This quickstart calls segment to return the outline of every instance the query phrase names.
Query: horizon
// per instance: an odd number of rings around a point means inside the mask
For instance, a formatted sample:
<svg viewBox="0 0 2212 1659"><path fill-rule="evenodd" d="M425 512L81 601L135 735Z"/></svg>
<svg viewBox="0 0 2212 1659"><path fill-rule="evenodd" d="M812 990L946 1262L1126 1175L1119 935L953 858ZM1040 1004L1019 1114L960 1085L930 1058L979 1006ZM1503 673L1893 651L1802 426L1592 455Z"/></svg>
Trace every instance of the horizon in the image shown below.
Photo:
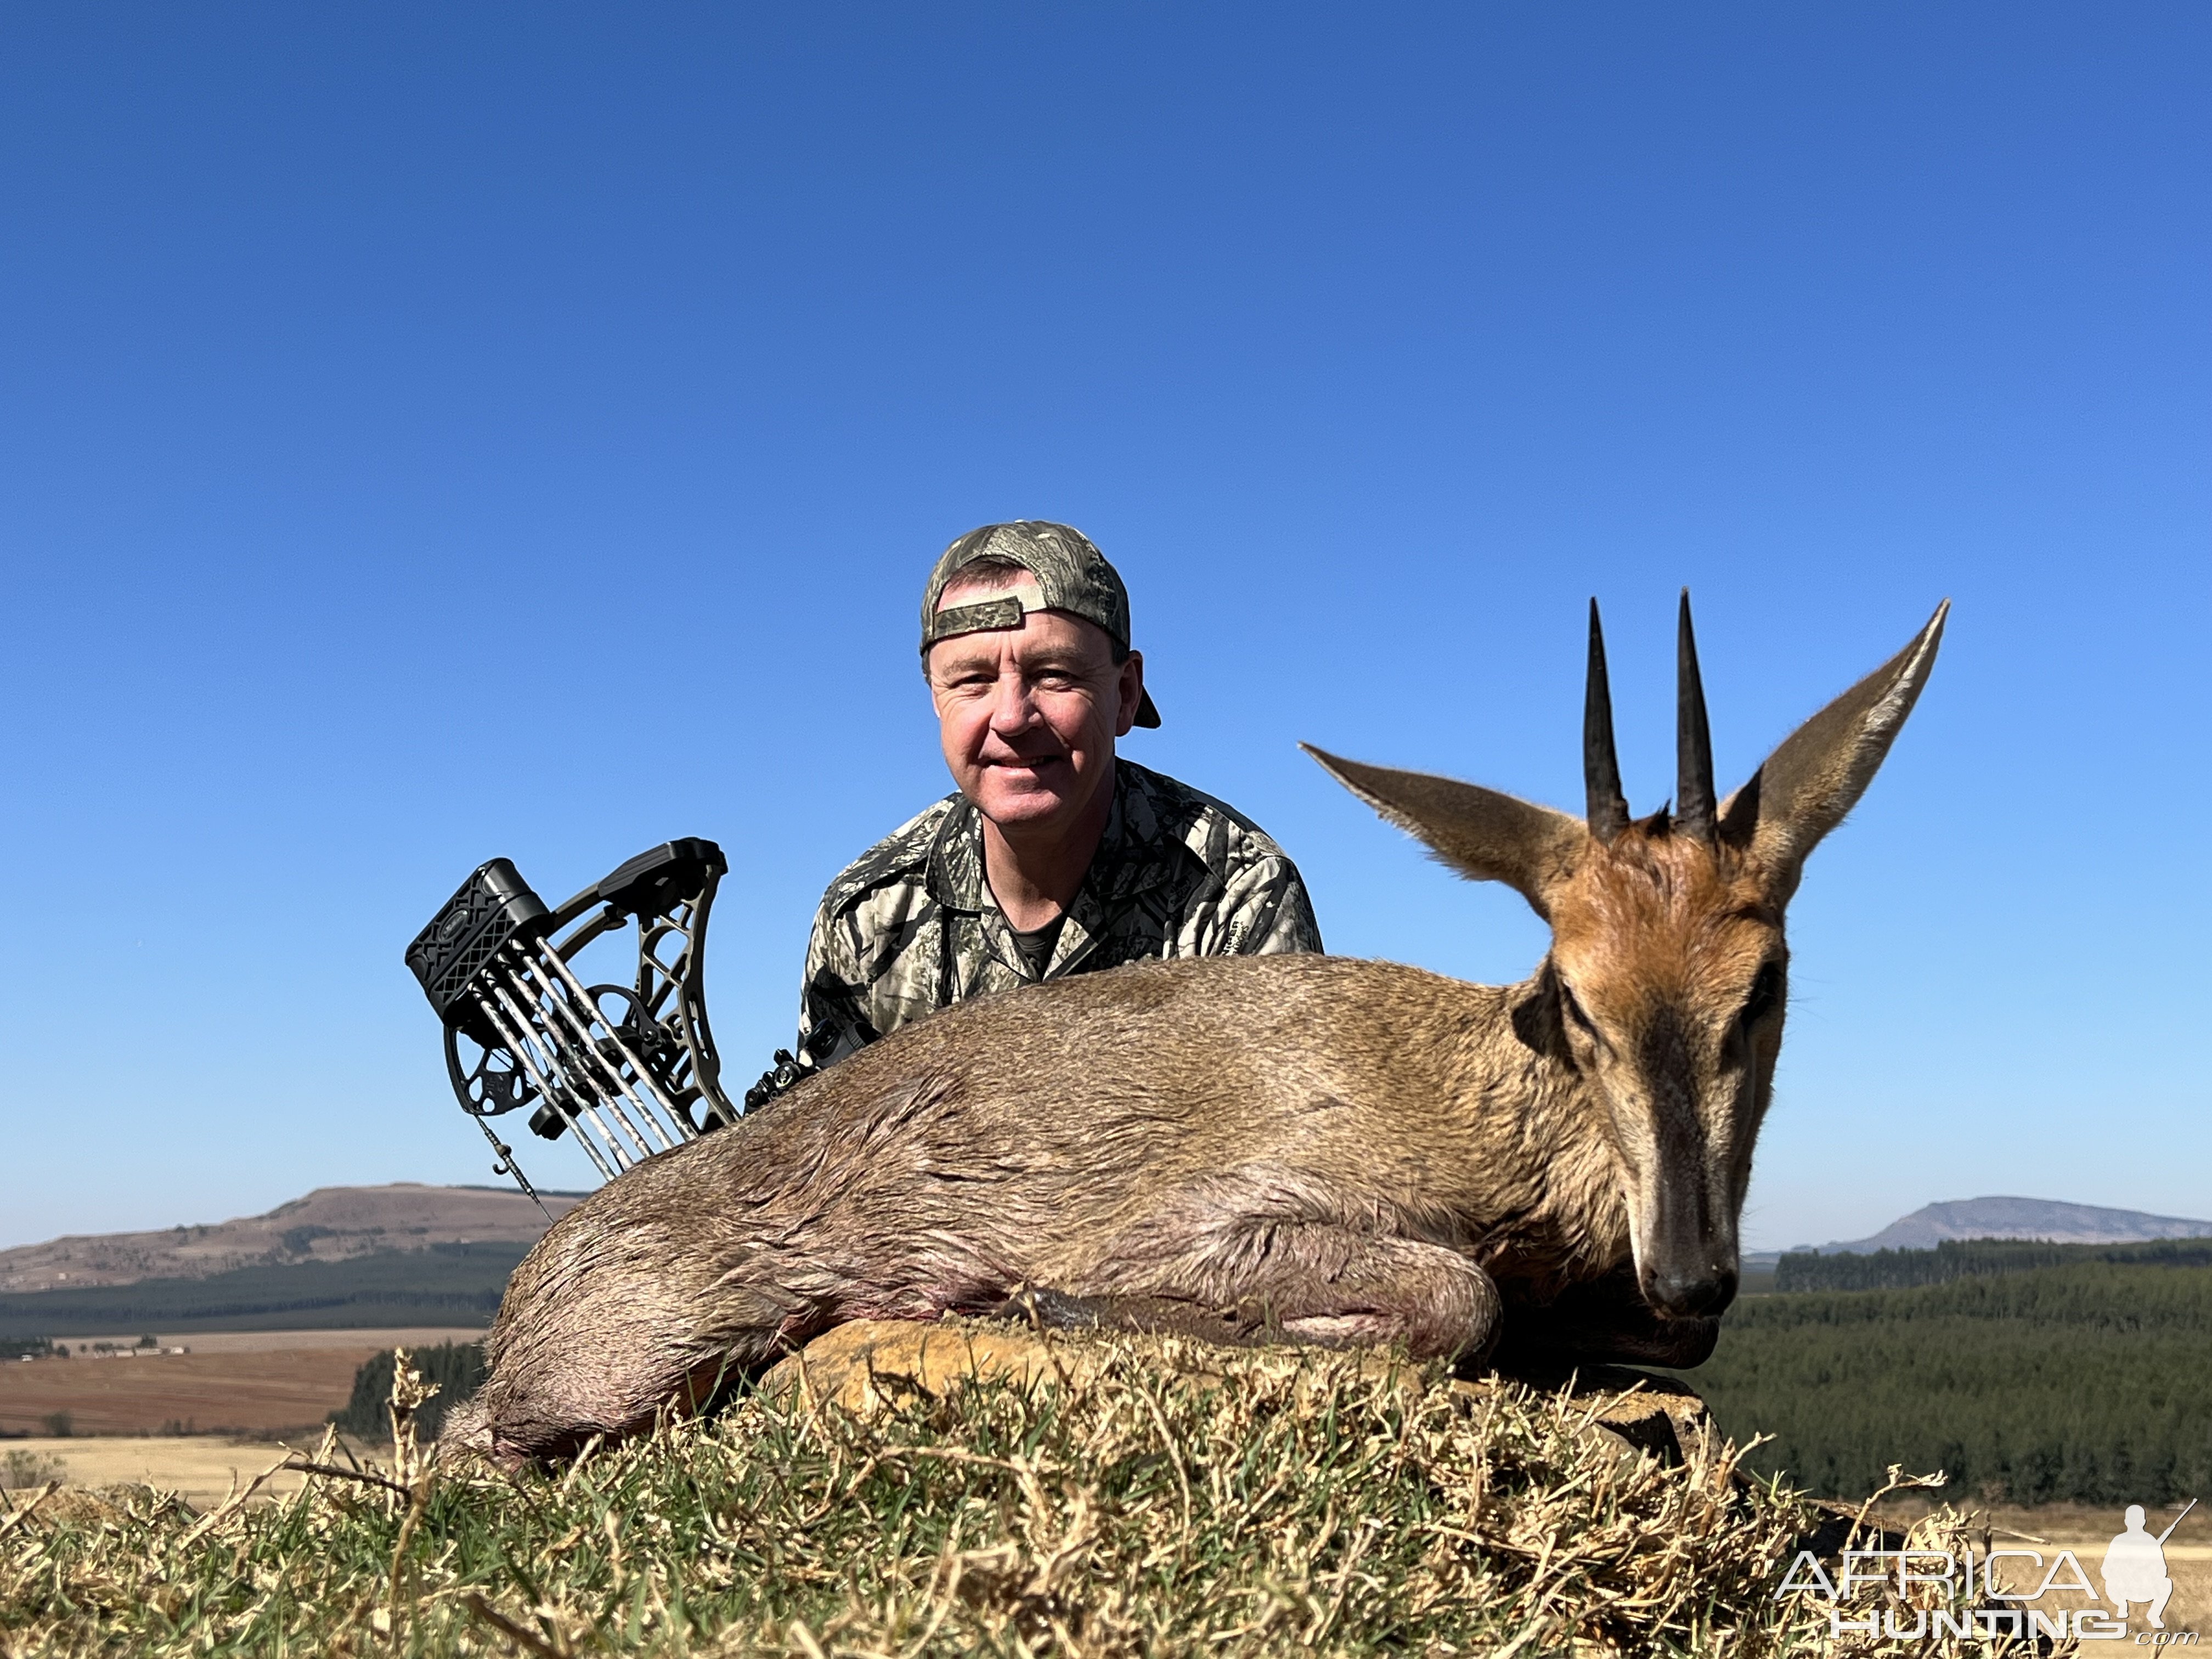
<svg viewBox="0 0 2212 1659"><path fill-rule="evenodd" d="M1638 12L1212 10L543 13L139 6L19 16L0 75L10 332L0 403L0 544L11 571L1 854L18 876L0 995L10 1185L0 1246L262 1212L314 1186L483 1181L490 1154L456 1105L404 947L472 867L497 854L556 896L674 836L712 836L731 856L708 950L709 1007L733 1093L791 1043L808 921L839 868L949 788L913 659L915 600L937 550L974 525L1023 515L1074 523L1122 570L1164 725L1121 749L1249 814L1299 863L1329 948L1493 983L1524 978L1547 934L1517 896L1453 878L1297 753L1295 743L1576 804L1586 603L1603 604L1623 773L1639 814L1672 787L1674 592L1691 587L1722 786L1956 599L1929 689L1861 806L1813 859L1792 909L1790 1029L1742 1225L1751 1251L1911 1212L1933 1173L2183 1218L2211 1201L2212 1089L2185 1040L2212 990L2199 860L2211 413L2202 186L2212 17L2180 5ZM511 1133L533 1182L586 1182L576 1153Z"/></svg>
<svg viewBox="0 0 2212 1659"><path fill-rule="evenodd" d="M1891 1228L1933 1209L1988 1202L2035 1204L2138 1217L2148 1221L2201 1224L2207 1228L2206 1237L2212 1237L2212 1218L2168 1215L2126 1206L2084 1205L2073 1200L2015 1194L1985 1194L1960 1198L1932 1200L1852 1237L1829 1240L1826 1243L1745 1248L1744 1257L1832 1249L1847 1244L1865 1243ZM268 1218L331 1187L312 1188L264 1211L222 1218L216 1221L182 1222L151 1227L118 1229L100 1233L65 1233L0 1246L0 1254L82 1238L132 1236L214 1228ZM428 1189L493 1193L528 1203L530 1197L514 1185L493 1182L424 1182L403 1180L365 1185L346 1182L337 1189L374 1191L393 1187L421 1187ZM597 1188L564 1189L538 1188L540 1197L582 1200Z"/></svg>

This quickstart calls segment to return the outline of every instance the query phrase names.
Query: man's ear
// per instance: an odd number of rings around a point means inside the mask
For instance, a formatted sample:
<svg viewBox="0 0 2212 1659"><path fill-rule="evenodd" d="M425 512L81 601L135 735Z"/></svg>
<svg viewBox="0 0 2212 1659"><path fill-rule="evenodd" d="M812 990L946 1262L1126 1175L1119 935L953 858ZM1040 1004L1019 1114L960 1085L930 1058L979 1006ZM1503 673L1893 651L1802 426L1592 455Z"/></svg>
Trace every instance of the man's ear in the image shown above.
<svg viewBox="0 0 2212 1659"><path fill-rule="evenodd" d="M1142 653L1132 649L1118 666L1116 682L1117 705L1115 733L1116 738L1127 736L1133 726L1144 698Z"/></svg>
<svg viewBox="0 0 2212 1659"><path fill-rule="evenodd" d="M1571 875L1590 837L1581 819L1499 793L1440 776L1364 765L1301 744L1334 777L1389 821L1421 840L1440 860L1472 879L1500 881L1516 889L1543 918L1549 919L1548 893Z"/></svg>
<svg viewBox="0 0 2212 1659"><path fill-rule="evenodd" d="M1800 726L1720 809L1722 839L1747 850L1753 862L1763 869L1777 898L1784 901L1793 893L1809 852L1851 811L1878 769L1926 684L1940 645L1949 605L1948 599L1904 649Z"/></svg>

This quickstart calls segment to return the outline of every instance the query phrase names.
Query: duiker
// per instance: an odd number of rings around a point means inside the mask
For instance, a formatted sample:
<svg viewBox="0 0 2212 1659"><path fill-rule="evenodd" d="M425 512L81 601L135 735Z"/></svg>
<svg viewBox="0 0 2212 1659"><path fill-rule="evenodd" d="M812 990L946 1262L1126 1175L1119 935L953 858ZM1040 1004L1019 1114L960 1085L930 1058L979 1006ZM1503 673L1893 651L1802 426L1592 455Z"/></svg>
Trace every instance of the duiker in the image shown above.
<svg viewBox="0 0 2212 1659"><path fill-rule="evenodd" d="M1782 1036L1788 970L1783 915L1808 853L1857 801L1915 703L1936 658L1944 609L1899 653L1803 725L1727 800L1717 800L1686 596L1680 621L1679 783L1673 811L1632 820L1620 787L1601 631L1592 606L1584 746L1589 804L1581 818L1460 782L1314 755L1334 776L1466 876L1511 884L1552 927L1552 949L1526 981L1481 987L1386 963L1316 957L1176 960L1079 977L956 1006L888 1037L735 1126L654 1158L607 1185L557 1223L514 1274L490 1339L489 1380L456 1427L461 1438L510 1462L569 1453L591 1435L632 1432L841 1322L1000 1309L1021 1291L1060 1316L1331 1343L1391 1342L1465 1364L1620 1358L1692 1365L1705 1358L1737 1284L1737 1222Z"/></svg>

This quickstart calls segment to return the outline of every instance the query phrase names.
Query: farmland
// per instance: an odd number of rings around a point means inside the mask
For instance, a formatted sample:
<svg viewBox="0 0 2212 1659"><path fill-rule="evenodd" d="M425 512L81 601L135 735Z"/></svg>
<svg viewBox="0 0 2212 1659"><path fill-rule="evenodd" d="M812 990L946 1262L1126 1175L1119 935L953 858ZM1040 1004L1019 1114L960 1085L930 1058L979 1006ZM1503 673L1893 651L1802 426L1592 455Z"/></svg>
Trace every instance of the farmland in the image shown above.
<svg viewBox="0 0 2212 1659"><path fill-rule="evenodd" d="M85 1490L138 1484L174 1494L197 1510L212 1509L287 1455L287 1446L270 1441L196 1434L189 1437L37 1437L0 1441L0 1474L19 1470L24 1478L11 1482L21 1488L52 1478ZM295 1473L279 1473L263 1484L259 1493L276 1499L298 1491L305 1477ZM311 1449L317 1442L312 1435L297 1443Z"/></svg>
<svg viewBox="0 0 2212 1659"><path fill-rule="evenodd" d="M189 1342L191 1352L143 1354L129 1358L76 1357L0 1364L0 1434L17 1436L46 1432L64 1415L72 1436L144 1436L186 1432L270 1434L321 1424L330 1413L344 1406L361 1364L396 1344L422 1346L477 1333L416 1328L320 1333L221 1333L174 1336L162 1346Z"/></svg>
<svg viewBox="0 0 2212 1659"><path fill-rule="evenodd" d="M2016 1594L2034 1590L2043 1573L2057 1565L2059 1551L2071 1551L2093 1584L2100 1579L2105 1550L2124 1523L2121 1510L2111 1506L2055 1504L2029 1508L2007 1504L1975 1506L1995 1547L2027 1551L2031 1554L2007 1559L2000 1571L2003 1580ZM2169 1628L2212 1632L2212 1518L2201 1505L2185 1517L2179 1516L2179 1504L2154 1509L2147 1518L2148 1530L2156 1534L2179 1521L2162 1551L2166 1568L2174 1583L2174 1594L2164 1616ZM1893 1524L1908 1525L1932 1510L1927 1502L1899 1502L1883 1506ZM2064 1599L2054 1594L2033 1605L2050 1607Z"/></svg>

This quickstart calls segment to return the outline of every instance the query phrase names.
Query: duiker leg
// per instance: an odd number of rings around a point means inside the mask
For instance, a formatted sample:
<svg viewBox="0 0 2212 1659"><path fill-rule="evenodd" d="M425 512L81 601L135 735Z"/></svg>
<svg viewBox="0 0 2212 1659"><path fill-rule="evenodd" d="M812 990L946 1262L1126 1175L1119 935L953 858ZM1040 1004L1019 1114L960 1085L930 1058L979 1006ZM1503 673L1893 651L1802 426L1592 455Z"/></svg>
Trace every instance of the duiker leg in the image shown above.
<svg viewBox="0 0 2212 1659"><path fill-rule="evenodd" d="M1264 1310L1253 1305L1241 1310L1222 1310L1165 1296L1078 1296L1041 1286L1025 1286L985 1311L986 1316L1012 1320L1048 1330L1121 1332L1152 1335L1187 1336L1229 1346L1255 1346L1281 1339L1279 1332L1269 1332Z"/></svg>
<svg viewBox="0 0 2212 1659"><path fill-rule="evenodd" d="M1377 1231L1330 1215L1303 1180L1267 1172L1240 1171L1161 1206L1146 1222L1103 1243L1086 1281L1068 1287L1079 1294L1162 1299L1237 1316L1239 1323L1263 1325L1292 1339L1332 1345L1401 1343L1416 1356L1465 1356L1482 1352L1494 1340L1500 1316L1499 1298L1488 1276L1468 1258L1443 1246Z"/></svg>
<svg viewBox="0 0 2212 1659"><path fill-rule="evenodd" d="M1258 1303L1288 1336L1333 1346L1401 1342L1413 1356L1457 1358L1486 1351L1495 1339L1501 1312L1497 1291L1485 1273L1468 1259L1443 1247L1396 1237L1364 1235L1338 1226L1307 1226L1274 1231L1264 1271L1252 1276L1244 1300Z"/></svg>
<svg viewBox="0 0 2212 1659"><path fill-rule="evenodd" d="M1225 1275L1198 1258L1165 1264L1161 1277L1140 1291L1075 1295L1044 1289L1017 1294L990 1311L1001 1317L1034 1321L1048 1328L1110 1330L1193 1337L1228 1345L1253 1346L1291 1340L1334 1346L1401 1343L1417 1357L1460 1357L1484 1352L1498 1321L1496 1296L1482 1271L1453 1252L1404 1241L1327 1236L1326 1229L1306 1229L1303 1237L1277 1241L1283 1248L1265 1273ZM1323 1277L1322 1261L1343 1271L1338 1279Z"/></svg>

